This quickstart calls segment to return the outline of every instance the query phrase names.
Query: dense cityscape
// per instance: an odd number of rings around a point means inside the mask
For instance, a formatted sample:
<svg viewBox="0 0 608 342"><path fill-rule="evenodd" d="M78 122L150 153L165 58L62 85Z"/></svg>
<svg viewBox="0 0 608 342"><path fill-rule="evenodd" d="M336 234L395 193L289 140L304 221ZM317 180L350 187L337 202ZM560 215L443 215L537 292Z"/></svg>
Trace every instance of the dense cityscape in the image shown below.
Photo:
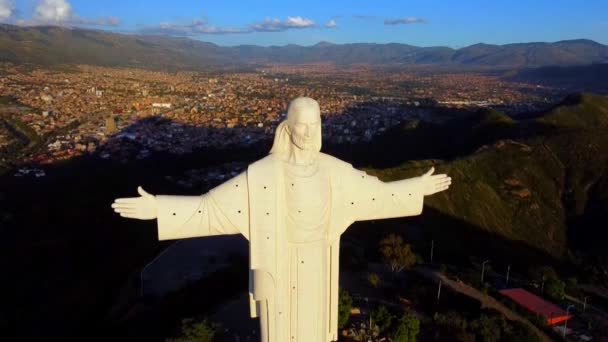
<svg viewBox="0 0 608 342"><path fill-rule="evenodd" d="M338 144L366 141L403 121L417 119L435 121L446 119L432 112L438 107L494 107L533 111L557 99L556 92L543 86L504 81L500 77L474 73L447 73L431 74L419 71L393 73L364 66L339 68L334 65L309 65L301 66L273 65L249 72L217 73L182 72L169 73L136 69L77 66L57 70L37 68L29 70L5 63L2 70L5 77L0 78L0 95L21 105L7 115L14 120L23 123L42 139L44 146L25 159L40 164L51 163L85 153L96 153L102 158L144 158L154 151L182 154L203 147L224 147L230 145L249 145L271 136L278 122L284 117L288 101L298 96L309 96L318 100L322 106L324 140ZM0 137L0 147L11 145L11 137L6 124Z"/></svg>

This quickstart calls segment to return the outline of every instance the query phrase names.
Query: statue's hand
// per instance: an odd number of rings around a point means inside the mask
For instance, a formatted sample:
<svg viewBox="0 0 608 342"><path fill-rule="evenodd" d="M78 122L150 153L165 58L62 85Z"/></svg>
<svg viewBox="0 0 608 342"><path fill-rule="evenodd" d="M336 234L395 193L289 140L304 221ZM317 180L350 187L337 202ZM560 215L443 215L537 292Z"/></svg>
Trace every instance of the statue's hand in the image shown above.
<svg viewBox="0 0 608 342"><path fill-rule="evenodd" d="M122 198L116 199L112 205L112 207L116 213L118 213L123 217L144 220L157 219L157 210L156 197L144 191L140 185L137 190L141 197L127 198Z"/></svg>
<svg viewBox="0 0 608 342"><path fill-rule="evenodd" d="M448 189L451 183L451 178L444 174L432 175L434 171L434 166L428 172L421 176L421 179L423 183L423 194L426 196L434 194Z"/></svg>

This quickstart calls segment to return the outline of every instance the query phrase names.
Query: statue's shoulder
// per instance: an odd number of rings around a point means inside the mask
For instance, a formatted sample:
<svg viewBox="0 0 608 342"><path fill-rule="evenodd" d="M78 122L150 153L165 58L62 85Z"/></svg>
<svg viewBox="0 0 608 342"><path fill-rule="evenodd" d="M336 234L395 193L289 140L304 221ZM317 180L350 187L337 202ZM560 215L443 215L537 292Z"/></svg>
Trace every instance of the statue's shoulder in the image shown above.
<svg viewBox="0 0 608 342"><path fill-rule="evenodd" d="M345 171L352 170L353 166L349 163L339 159L335 157L324 153L320 153L319 160L323 168L327 168L333 171Z"/></svg>
<svg viewBox="0 0 608 342"><path fill-rule="evenodd" d="M270 154L265 157L258 160L248 165L248 172L268 172L274 169L275 167L280 161L278 157L272 154Z"/></svg>

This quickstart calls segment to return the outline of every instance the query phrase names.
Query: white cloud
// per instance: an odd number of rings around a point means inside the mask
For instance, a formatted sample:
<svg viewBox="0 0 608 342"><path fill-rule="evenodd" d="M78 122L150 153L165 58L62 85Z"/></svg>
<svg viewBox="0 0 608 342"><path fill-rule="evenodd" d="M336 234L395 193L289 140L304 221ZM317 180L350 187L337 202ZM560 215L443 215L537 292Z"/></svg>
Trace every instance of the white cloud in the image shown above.
<svg viewBox="0 0 608 342"><path fill-rule="evenodd" d="M288 16L286 20L283 21L278 19L265 19L263 22L250 25L250 30L258 32L278 32L285 31L289 29L299 29L315 27L316 25L314 21L299 16L293 17Z"/></svg>
<svg viewBox="0 0 608 342"><path fill-rule="evenodd" d="M325 25L326 28L336 28L337 26L336 20L332 19L328 21Z"/></svg>
<svg viewBox="0 0 608 342"><path fill-rule="evenodd" d="M139 31L148 34L161 34L181 36L193 36L203 34L226 34L245 33L249 33L250 31L234 28L227 27L227 28L218 27L210 25L204 20L193 20L191 23L187 24L168 23L166 22L154 27L145 27Z"/></svg>
<svg viewBox="0 0 608 342"><path fill-rule="evenodd" d="M34 19L42 22L59 23L65 22L72 18L72 9L70 4L65 0L41 0L37 7L35 8Z"/></svg>
<svg viewBox="0 0 608 342"><path fill-rule="evenodd" d="M71 4L66 0L40 0L34 11L34 14L32 20L22 20L18 22L22 25L43 25L47 24L66 25L100 26L118 26L121 22L120 18L111 16L109 17L94 18L96 19L82 17L73 12Z"/></svg>
<svg viewBox="0 0 608 342"><path fill-rule="evenodd" d="M145 26L138 31L145 34L161 34L175 36L194 36L208 34L243 34L257 32L280 32L292 29L302 29L316 27L315 22L309 19L298 16L294 17L288 17L284 20L274 19L265 19L263 22L251 24L245 28L223 27L219 27L211 25L206 20L194 20L190 23L172 23L166 22L162 23L157 26Z"/></svg>
<svg viewBox="0 0 608 342"><path fill-rule="evenodd" d="M13 15L15 8L15 6L12 0L0 0L0 20L5 20L9 19Z"/></svg>
<svg viewBox="0 0 608 342"><path fill-rule="evenodd" d="M409 24L422 23L426 23L426 20L422 19L423 18L411 17L403 17L405 18L390 19L386 19L384 22L385 25L394 25L405 24L405 25Z"/></svg>

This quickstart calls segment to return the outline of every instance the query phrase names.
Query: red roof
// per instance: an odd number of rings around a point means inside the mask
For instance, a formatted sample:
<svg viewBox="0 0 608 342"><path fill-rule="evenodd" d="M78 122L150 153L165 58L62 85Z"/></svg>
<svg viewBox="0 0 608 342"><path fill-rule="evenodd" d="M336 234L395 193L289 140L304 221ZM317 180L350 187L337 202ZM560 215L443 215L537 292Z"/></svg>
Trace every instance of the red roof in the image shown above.
<svg viewBox="0 0 608 342"><path fill-rule="evenodd" d="M521 288L515 288L513 289L507 289L501 290L498 292L509 298L515 302L536 314L542 315L545 318L548 325L556 324L567 320L573 317L572 315L567 315L566 311L558 306L539 297Z"/></svg>

